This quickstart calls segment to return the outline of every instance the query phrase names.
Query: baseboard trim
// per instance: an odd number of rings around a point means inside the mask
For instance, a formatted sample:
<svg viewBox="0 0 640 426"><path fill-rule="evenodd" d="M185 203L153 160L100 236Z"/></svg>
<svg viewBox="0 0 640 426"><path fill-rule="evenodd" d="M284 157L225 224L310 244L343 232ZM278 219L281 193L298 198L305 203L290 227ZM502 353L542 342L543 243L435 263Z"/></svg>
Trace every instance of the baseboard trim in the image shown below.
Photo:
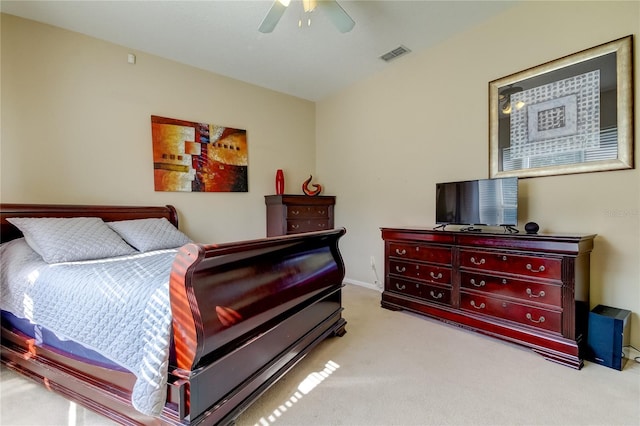
<svg viewBox="0 0 640 426"><path fill-rule="evenodd" d="M382 289L373 284L361 281L348 278L345 278L343 281L344 283L349 284L355 285L363 287L377 291L381 293Z"/></svg>

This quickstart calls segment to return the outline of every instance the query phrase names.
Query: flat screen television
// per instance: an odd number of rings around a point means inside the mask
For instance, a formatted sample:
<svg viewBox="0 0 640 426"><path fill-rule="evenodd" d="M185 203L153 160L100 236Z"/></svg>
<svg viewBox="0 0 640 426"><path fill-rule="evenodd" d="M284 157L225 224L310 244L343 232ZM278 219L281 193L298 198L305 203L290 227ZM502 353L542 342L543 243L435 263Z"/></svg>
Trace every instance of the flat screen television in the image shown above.
<svg viewBox="0 0 640 426"><path fill-rule="evenodd" d="M469 225L502 226L513 227L517 225L518 202L518 177L509 177L507 178L484 179L442 183L436 183L436 223L440 225Z"/></svg>

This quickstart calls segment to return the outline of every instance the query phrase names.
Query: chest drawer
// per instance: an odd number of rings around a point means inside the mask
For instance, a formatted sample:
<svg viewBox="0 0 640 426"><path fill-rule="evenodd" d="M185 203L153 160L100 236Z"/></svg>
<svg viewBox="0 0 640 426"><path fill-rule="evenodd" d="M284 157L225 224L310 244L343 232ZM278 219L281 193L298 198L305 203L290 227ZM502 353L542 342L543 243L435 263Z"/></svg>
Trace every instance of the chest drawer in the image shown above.
<svg viewBox="0 0 640 426"><path fill-rule="evenodd" d="M451 249L447 247L433 246L399 242L390 242L388 255L392 257L402 258L449 265L452 263L452 258Z"/></svg>
<svg viewBox="0 0 640 426"><path fill-rule="evenodd" d="M467 272L461 272L461 287L494 294L516 298L528 301L556 306L558 308L562 306L562 287L558 285L539 283L530 281L522 280L478 274Z"/></svg>
<svg viewBox="0 0 640 426"><path fill-rule="evenodd" d="M308 206L296 205L288 205L287 208L287 219L295 219L318 218L329 218L329 206L317 205Z"/></svg>
<svg viewBox="0 0 640 426"><path fill-rule="evenodd" d="M427 264L421 264L390 259L389 262L389 273L411 278L435 283L448 285L451 284L451 269Z"/></svg>
<svg viewBox="0 0 640 426"><path fill-rule="evenodd" d="M420 283L393 277L389 277L387 290L393 292L418 298L429 301L447 305L451 305L451 290L448 288L443 288L433 285Z"/></svg>
<svg viewBox="0 0 640 426"><path fill-rule="evenodd" d="M500 252L480 251L464 249L460 251L460 264L461 268L468 268L507 273L546 279L561 280L561 269L562 261L558 258L515 254L508 252Z"/></svg>
<svg viewBox="0 0 640 426"><path fill-rule="evenodd" d="M562 329L562 312L504 300L476 294L473 294L461 291L461 299L460 308L464 310L491 316L500 319L505 319L544 330L557 333L561 333Z"/></svg>
<svg viewBox="0 0 640 426"><path fill-rule="evenodd" d="M314 219L310 220L287 220L287 232L292 234L297 233L317 231L331 229L329 219Z"/></svg>

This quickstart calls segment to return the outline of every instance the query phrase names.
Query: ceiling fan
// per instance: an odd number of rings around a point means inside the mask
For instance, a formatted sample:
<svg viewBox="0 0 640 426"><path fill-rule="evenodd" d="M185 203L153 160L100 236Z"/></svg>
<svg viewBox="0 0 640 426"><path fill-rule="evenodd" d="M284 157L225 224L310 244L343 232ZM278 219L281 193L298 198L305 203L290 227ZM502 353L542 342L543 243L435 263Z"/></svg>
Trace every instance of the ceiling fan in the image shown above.
<svg viewBox="0 0 640 426"><path fill-rule="evenodd" d="M355 24L353 20L335 0L303 0L304 13L309 13L313 11L317 8L323 10L340 32L345 33L351 31ZM269 11L260 25L259 31L263 33L269 33L273 31L290 3L290 0L275 0Z"/></svg>

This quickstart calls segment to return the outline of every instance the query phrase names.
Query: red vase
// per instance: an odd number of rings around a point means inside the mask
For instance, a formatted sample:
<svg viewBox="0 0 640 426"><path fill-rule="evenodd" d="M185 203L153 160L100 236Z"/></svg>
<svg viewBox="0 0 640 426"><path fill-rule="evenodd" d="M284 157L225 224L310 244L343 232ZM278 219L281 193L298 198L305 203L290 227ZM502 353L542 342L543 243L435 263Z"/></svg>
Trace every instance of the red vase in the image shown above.
<svg viewBox="0 0 640 426"><path fill-rule="evenodd" d="M276 172L275 184L276 192L277 195L283 195L284 193L284 175L282 169L278 169Z"/></svg>

